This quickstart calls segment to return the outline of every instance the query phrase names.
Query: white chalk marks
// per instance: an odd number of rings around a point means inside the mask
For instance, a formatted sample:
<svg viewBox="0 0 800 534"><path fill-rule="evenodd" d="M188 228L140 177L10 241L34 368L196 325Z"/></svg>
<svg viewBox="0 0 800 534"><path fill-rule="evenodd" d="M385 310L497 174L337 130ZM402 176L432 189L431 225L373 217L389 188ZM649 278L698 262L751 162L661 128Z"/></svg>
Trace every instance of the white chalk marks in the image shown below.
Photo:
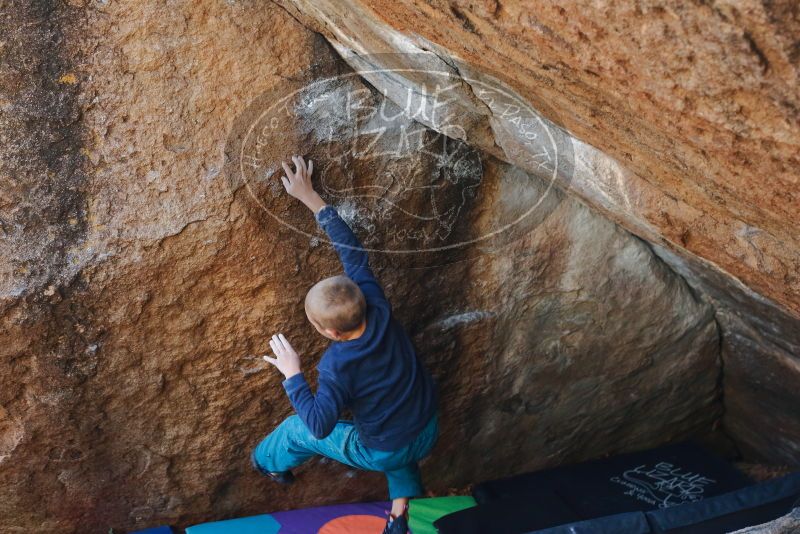
<svg viewBox="0 0 800 534"><path fill-rule="evenodd" d="M327 69L316 64L315 74L296 77L307 82L290 83L262 96L238 119L228 140L227 155L237 170L229 174L234 190L244 187L257 205L276 221L315 242L325 238L289 216L289 201L280 188L280 160L299 153L315 161L315 184L322 195L354 226L367 251L391 254L425 254L464 248L517 230L529 216L555 194L550 188L564 167L560 164L564 143L555 138L561 132L507 88L494 79L471 80L464 77L463 70L425 55L392 55L360 56L356 70L343 73L341 60L328 68L332 75L319 75ZM533 203L511 220L485 218L478 223L484 179L484 155L473 146L484 148L488 145L497 155L532 173ZM495 144L494 137L506 140L501 148Z"/></svg>
<svg viewBox="0 0 800 534"><path fill-rule="evenodd" d="M705 490L714 480L678 467L668 462L660 462L652 466L642 465L626 471L620 476L611 477L611 481L622 485L628 488L625 494L660 508L665 508L689 502L695 502L703 499Z"/></svg>

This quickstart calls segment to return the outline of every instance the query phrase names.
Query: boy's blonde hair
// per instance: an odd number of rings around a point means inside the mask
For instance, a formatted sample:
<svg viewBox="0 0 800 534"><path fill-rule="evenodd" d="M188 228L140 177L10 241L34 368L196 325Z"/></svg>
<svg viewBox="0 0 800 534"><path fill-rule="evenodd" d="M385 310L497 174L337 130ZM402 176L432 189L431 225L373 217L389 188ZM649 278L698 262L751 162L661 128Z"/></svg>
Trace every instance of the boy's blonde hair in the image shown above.
<svg viewBox="0 0 800 534"><path fill-rule="evenodd" d="M305 299L305 308L308 315L324 329L333 329L339 332L349 332L358 328L365 321L366 309L366 301L361 289L349 278L343 275L339 275L324 279L313 286L308 292Z"/></svg>

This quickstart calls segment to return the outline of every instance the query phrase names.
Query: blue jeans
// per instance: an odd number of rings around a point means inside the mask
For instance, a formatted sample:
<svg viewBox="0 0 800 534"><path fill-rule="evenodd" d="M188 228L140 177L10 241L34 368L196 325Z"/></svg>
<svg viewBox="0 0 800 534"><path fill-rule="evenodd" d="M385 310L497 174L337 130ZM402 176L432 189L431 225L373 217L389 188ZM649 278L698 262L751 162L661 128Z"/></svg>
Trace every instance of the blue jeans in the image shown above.
<svg viewBox="0 0 800 534"><path fill-rule="evenodd" d="M424 494L417 462L429 454L438 437L438 415L434 415L412 443L394 451L381 451L364 446L359 439L358 432L352 422L340 420L329 435L322 439L316 439L297 415L292 415L286 419L272 432L261 441L252 452L251 460L255 468L261 472L277 472L286 471L298 466L315 455L321 455L355 468L384 472L388 482L390 499L420 496Z"/></svg>

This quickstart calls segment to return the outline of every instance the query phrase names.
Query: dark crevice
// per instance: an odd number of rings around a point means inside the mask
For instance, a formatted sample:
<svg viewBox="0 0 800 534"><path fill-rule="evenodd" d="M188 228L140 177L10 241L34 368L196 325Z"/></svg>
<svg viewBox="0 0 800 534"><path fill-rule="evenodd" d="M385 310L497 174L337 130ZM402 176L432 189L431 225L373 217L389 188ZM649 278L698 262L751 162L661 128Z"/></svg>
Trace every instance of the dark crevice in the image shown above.
<svg viewBox="0 0 800 534"><path fill-rule="evenodd" d="M736 440L726 430L724 423L726 413L725 394L724 382L725 380L725 360L723 356L724 345L723 328L715 313L713 320L716 324L718 345L717 350L719 366L719 371L717 381L717 389L719 393L719 399L722 410L719 417L714 424L714 429L724 436L735 449L737 457L741 459L743 455Z"/></svg>
<svg viewBox="0 0 800 534"><path fill-rule="evenodd" d="M724 431L722 423L726 411L724 390L724 360L722 355L724 330L717 316L718 310L712 299L706 298L704 294L691 284L685 276L666 262L655 250L653 244L635 235L627 232L634 238L646 246L653 258L657 262L676 277L690 294L695 302L707 306L710 310L710 318L716 325L717 344L716 355L718 366L718 373L716 387L721 410L719 418L715 420L712 426L726 437L735 447L740 458L741 453L734 439ZM626 233L627 229L619 228Z"/></svg>
<svg viewBox="0 0 800 534"><path fill-rule="evenodd" d="M474 25L468 17L455 5L451 4L449 8L454 17L460 22L463 28L471 33L476 35L480 35L480 32L478 32Z"/></svg>
<svg viewBox="0 0 800 534"><path fill-rule="evenodd" d="M764 74L768 72L770 67L770 63L768 59L764 53L757 44L755 40L752 35L748 32L744 32L743 36L748 45L751 52L756 56Z"/></svg>

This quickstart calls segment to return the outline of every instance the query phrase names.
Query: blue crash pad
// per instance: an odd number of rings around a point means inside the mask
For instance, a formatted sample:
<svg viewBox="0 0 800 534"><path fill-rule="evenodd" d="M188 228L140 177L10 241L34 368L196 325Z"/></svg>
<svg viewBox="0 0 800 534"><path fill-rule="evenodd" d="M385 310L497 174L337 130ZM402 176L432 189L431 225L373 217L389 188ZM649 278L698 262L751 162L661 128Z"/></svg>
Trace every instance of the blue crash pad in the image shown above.
<svg viewBox="0 0 800 534"><path fill-rule="evenodd" d="M282 526L269 514L258 515L228 520L205 523L186 528L186 534L277 534Z"/></svg>
<svg viewBox="0 0 800 534"><path fill-rule="evenodd" d="M646 515L653 533L696 534L707 534L732 531L767 522L789 513L800 495L800 473L795 473L777 479L771 480L697 502L666 509L649 511Z"/></svg>

